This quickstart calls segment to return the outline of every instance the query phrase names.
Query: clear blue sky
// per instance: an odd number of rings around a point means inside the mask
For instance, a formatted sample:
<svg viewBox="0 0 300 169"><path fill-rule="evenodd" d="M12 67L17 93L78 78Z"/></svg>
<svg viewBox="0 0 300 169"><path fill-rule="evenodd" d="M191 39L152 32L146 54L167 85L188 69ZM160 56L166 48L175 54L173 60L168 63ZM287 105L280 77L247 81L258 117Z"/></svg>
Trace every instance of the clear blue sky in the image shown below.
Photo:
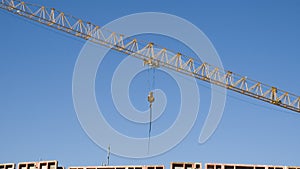
<svg viewBox="0 0 300 169"><path fill-rule="evenodd" d="M0 40L0 80L0 162L36 161L40 159L46 160L57 159L61 165L69 166L80 165L99 165L106 160L106 151L100 148L90 140L81 127L77 119L72 100L72 79L73 69L78 55L85 42L15 16L1 10L0 15L1 23ZM224 68L291 92L300 95L299 67L300 63L300 2L295 0L287 1L261 1L257 0L247 1L201 1L197 2L169 1L164 2L160 1L76 1L68 2L39 0L31 0L27 2L41 4L61 10L99 25L103 25L122 16L139 12L161 12L173 14L188 20L201 29L213 43L223 63ZM198 144L198 137L206 116L205 112L201 112L191 132L180 144L170 151L159 156L147 159L132 159L111 155L111 164L115 165L130 164L164 164L168 165L170 161L182 161L267 164L300 165L299 157L300 147L299 143L300 115L244 96L228 92L228 97L222 121L213 136L204 144ZM206 107L205 95L209 97L210 90L205 83L199 81L199 91L201 95L201 106ZM142 109L146 108L147 102L142 100L143 94L132 93L133 104ZM167 90L166 86L172 86L172 81L158 78L157 85ZM166 124L171 124L169 119L174 119L175 114L166 111ZM162 131L160 124L165 122L156 122L153 129L157 133ZM107 118L116 124L123 121L112 118L106 113ZM102 89L98 86L97 90L100 102L105 96L100 95ZM147 126L142 126L145 130L138 130L142 136L146 136ZM163 42L156 42L170 48L176 45ZM176 98L176 86L174 92L170 91L170 98ZM98 84L104 83L100 75L96 77ZM138 89L145 92L144 86L133 84ZM107 106L103 109L114 112L115 108ZM106 75L110 74L104 70L98 74ZM172 111L177 108L171 105L168 110ZM173 99L169 102L174 104L179 100ZM124 131L135 133L135 129Z"/></svg>

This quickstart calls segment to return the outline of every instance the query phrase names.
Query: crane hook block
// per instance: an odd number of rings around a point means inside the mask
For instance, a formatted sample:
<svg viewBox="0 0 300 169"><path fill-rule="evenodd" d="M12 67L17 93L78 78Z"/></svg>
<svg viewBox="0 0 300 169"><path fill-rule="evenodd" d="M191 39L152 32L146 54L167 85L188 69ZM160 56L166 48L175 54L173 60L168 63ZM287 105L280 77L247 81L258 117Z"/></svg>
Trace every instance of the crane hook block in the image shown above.
<svg viewBox="0 0 300 169"><path fill-rule="evenodd" d="M153 103L155 99L153 95L153 94L152 90L151 93L150 91L148 97L148 101L151 105Z"/></svg>

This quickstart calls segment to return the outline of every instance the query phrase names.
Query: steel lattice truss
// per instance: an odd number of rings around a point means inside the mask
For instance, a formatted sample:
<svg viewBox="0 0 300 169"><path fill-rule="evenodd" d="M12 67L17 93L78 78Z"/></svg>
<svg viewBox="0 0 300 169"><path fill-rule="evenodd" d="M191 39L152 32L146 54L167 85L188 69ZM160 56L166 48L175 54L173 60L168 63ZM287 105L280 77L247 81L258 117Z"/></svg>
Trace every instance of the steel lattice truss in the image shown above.
<svg viewBox="0 0 300 169"><path fill-rule="evenodd" d="M45 8L47 7L27 3L17 0L1 0L0 7L15 14L29 19L67 33L118 51L143 60L145 64L157 67L165 67L184 74L228 89L281 107L300 113L300 97L290 93L248 78L234 73L232 72L223 70L216 67L179 53L175 53L165 48L158 47L158 46L151 43L144 45L136 39L131 39L115 32L100 28L99 26L93 24L64 13L53 8Z"/></svg>

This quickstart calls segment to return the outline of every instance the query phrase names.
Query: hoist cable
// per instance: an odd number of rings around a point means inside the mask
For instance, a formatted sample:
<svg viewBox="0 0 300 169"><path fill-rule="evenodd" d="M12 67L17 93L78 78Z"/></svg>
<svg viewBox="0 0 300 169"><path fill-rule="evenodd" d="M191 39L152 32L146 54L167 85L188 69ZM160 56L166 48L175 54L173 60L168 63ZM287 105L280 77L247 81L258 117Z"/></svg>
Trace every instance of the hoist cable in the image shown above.
<svg viewBox="0 0 300 169"><path fill-rule="evenodd" d="M148 153L149 155L150 147L151 134L152 126L152 104L151 102L149 108L150 106L150 117L149 124L148 139Z"/></svg>

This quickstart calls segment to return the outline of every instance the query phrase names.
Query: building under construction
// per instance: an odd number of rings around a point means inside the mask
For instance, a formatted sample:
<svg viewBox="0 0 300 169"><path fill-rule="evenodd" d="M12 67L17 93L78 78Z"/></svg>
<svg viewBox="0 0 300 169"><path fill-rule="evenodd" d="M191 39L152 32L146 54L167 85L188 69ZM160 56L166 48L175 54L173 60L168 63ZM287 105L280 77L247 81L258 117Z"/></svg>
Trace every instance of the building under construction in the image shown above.
<svg viewBox="0 0 300 169"><path fill-rule="evenodd" d="M207 163L203 165L199 162L171 162L170 165L170 169L300 169L300 166L292 166L270 165L265 165L245 164L235 164L213 163ZM8 163L0 164L0 169L65 169L64 165L63 167L58 165L58 161L54 160L53 161L49 161L27 162L21 162L17 165L13 163ZM67 168L69 169L163 169L167 168L163 165L159 165L155 164L156 165L139 165L117 166L71 166Z"/></svg>

